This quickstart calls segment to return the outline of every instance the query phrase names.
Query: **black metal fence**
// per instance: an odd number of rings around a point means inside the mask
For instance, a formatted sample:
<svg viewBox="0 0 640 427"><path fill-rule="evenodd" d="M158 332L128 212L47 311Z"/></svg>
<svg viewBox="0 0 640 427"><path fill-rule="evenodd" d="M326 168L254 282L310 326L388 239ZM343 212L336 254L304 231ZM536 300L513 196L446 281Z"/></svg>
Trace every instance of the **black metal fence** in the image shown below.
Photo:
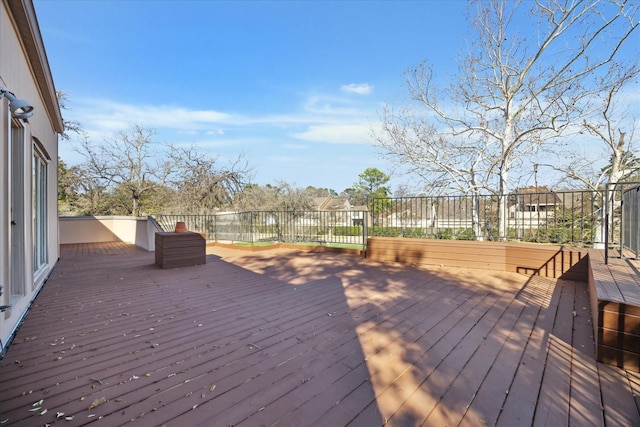
<svg viewBox="0 0 640 427"><path fill-rule="evenodd" d="M371 224L369 235L468 240L508 240L550 243L568 243L580 245L591 245L597 242L604 242L604 234L599 231L604 226L601 219L604 200L602 192L582 191L545 191L508 194L501 205L498 196L457 196L388 198L370 200Z"/></svg>
<svg viewBox="0 0 640 427"><path fill-rule="evenodd" d="M367 218L365 211L252 211L254 212L222 213L211 215L159 215L156 220L165 231L172 231L177 221L184 221L189 230L206 234L206 240L249 244L253 245L278 242L285 243L318 244L332 246L343 246L364 248L366 244L367 230L366 222Z"/></svg>
<svg viewBox="0 0 640 427"><path fill-rule="evenodd" d="M189 230L205 233L208 240L252 244L279 242L366 247L367 236L379 236L471 240L517 241L560 244L589 247L626 249L638 256L640 249L640 182L613 185L602 191L565 191L523 192L506 195L502 204L497 196L461 196L378 198L368 201L369 211L263 211L201 215L160 215L156 219L165 231L173 230L177 221L184 221Z"/></svg>
<svg viewBox="0 0 640 427"><path fill-rule="evenodd" d="M608 185L605 198L606 202L606 220L607 226L606 230L605 247L606 249L605 260L608 260L609 252L610 249L617 249L620 256L625 256L638 258L640 254L640 182L632 182L630 183L618 183Z"/></svg>

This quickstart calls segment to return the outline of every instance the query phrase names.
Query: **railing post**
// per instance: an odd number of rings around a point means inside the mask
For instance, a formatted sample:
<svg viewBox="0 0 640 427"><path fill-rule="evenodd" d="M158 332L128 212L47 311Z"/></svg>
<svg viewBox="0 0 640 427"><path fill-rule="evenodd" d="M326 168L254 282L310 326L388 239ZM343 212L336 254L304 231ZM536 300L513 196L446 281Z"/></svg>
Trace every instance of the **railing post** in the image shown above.
<svg viewBox="0 0 640 427"><path fill-rule="evenodd" d="M249 227L250 241L252 246L254 245L255 241L254 235L253 218L253 214L250 212L248 213L249 217Z"/></svg>
<svg viewBox="0 0 640 427"><path fill-rule="evenodd" d="M214 215L213 226L213 233L214 241L216 242L218 241L217 232L217 215Z"/></svg>
<svg viewBox="0 0 640 427"><path fill-rule="evenodd" d="M366 255L367 246L368 232L368 211L364 211L362 212L363 220L363 233L362 231L363 239L363 249L365 252L365 257Z"/></svg>
<svg viewBox="0 0 640 427"><path fill-rule="evenodd" d="M633 203L633 210L635 210L635 219L634 223L635 233L633 233L633 228L631 231L635 238L635 245L634 250L635 258L638 259L640 255L639 253L640 251L640 185L635 188L635 195Z"/></svg>
<svg viewBox="0 0 640 427"><path fill-rule="evenodd" d="M624 212L623 202L624 192L624 185L620 185L620 228L619 232L620 252L620 257L623 258L624 246L624 227L626 219ZM613 202L612 204L614 207L615 205ZM615 225L612 226L615 227Z"/></svg>
<svg viewBox="0 0 640 427"><path fill-rule="evenodd" d="M609 200L610 184L606 184L605 191L604 198L605 196L604 205L604 211L605 209L604 218L604 238L605 248L604 246L605 254L605 264L608 264L609 246L609 223L610 219L609 210ZM602 228L601 224L597 225Z"/></svg>

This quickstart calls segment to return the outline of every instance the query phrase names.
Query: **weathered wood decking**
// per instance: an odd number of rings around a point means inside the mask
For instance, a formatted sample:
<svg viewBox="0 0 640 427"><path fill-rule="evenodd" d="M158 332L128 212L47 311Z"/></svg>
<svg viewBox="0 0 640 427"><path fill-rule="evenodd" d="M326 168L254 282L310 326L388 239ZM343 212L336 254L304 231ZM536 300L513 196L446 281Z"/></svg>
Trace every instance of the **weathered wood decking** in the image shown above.
<svg viewBox="0 0 640 427"><path fill-rule="evenodd" d="M596 362L587 287L584 283L485 271L448 268L415 268L405 265L380 263L344 255L307 253L282 250L252 253L210 247L206 265L163 270L154 266L154 254L127 248L128 252L76 246L63 248L62 258L35 303L0 366L0 424L34 426L49 423L115 425L299 426L312 425L340 426L497 425L640 425L639 407L640 375Z"/></svg>

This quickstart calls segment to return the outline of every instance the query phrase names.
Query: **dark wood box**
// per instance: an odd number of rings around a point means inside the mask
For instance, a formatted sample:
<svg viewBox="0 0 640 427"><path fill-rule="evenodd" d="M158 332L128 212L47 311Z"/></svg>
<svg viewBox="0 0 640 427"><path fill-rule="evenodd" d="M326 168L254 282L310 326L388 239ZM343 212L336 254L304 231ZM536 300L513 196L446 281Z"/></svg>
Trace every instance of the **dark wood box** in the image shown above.
<svg viewBox="0 0 640 427"><path fill-rule="evenodd" d="M204 264L206 263L206 257L205 240L201 234L193 232L176 233L172 232L159 232L155 234L155 264L164 269Z"/></svg>

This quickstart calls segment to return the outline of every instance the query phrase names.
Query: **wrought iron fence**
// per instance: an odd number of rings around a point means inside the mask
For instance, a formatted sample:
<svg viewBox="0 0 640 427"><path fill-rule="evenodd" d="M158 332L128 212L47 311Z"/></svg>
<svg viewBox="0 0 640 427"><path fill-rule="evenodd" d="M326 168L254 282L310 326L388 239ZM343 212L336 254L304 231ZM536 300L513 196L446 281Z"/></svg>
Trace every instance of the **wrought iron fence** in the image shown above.
<svg viewBox="0 0 640 427"><path fill-rule="evenodd" d="M640 254L640 182L632 182L628 183L617 183L608 185L606 193L606 220L607 226L606 230L605 259L608 262L609 252L610 249L617 250L620 256L638 258Z"/></svg>
<svg viewBox="0 0 640 427"><path fill-rule="evenodd" d="M562 244L590 245L604 241L604 235L599 231L602 226L601 211L603 204L603 192L581 191L547 191L514 193L506 195L502 204L497 196L452 196L428 197L377 198L370 201L371 224L369 236L395 236L442 239L475 240L508 240Z"/></svg>
<svg viewBox="0 0 640 427"><path fill-rule="evenodd" d="M367 218L365 211L253 211L251 212L223 213L212 215L160 215L155 219L165 231L173 231L176 221L184 221L189 230L206 234L207 240L237 243L255 244L279 242L284 243L318 244L332 246L355 246L364 248L366 244L367 228L366 224Z"/></svg>
<svg viewBox="0 0 640 427"><path fill-rule="evenodd" d="M524 192L508 194L502 204L497 196L460 196L381 198L369 200L369 211L264 211L229 213L210 215L159 215L156 219L165 231L172 231L177 221L184 221L189 230L205 233L208 240L253 244L277 242L335 245L352 245L365 248L367 236L385 236L421 238L536 242L605 248L624 248L633 252L637 258L640 250L640 183L627 183L610 186L604 191L564 191Z"/></svg>
<svg viewBox="0 0 640 427"><path fill-rule="evenodd" d="M160 214L154 218L164 231L173 231L175 228L176 222L181 221L185 222L187 229L193 231L206 234L207 236L211 235L215 229L215 215L193 215L171 214Z"/></svg>

